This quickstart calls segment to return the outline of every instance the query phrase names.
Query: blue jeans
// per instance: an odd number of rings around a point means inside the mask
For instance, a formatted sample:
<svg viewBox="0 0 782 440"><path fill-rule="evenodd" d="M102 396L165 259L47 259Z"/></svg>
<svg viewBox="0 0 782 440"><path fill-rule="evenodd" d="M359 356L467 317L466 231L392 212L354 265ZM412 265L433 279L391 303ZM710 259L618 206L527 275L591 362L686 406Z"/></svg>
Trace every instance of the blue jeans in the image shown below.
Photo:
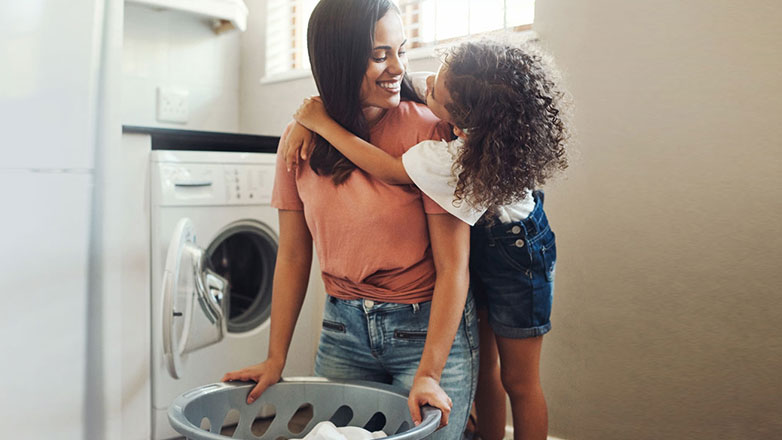
<svg viewBox="0 0 782 440"><path fill-rule="evenodd" d="M479 309L488 309L489 323L496 335L508 338L524 338L540 336L551 330L550 318L552 306L556 256L556 241L543 208L544 194L535 190L534 195L536 205L531 214L524 220L507 224L497 222L489 226L478 224L471 229L471 287Z"/></svg>
<svg viewBox="0 0 782 440"><path fill-rule="evenodd" d="M368 380L390 384L410 390L423 350L429 321L431 302L415 304L381 303L364 300L342 300L329 296L326 301L322 331L315 364L316 375L334 379ZM445 440L460 439L465 427L477 384L478 368L478 343L477 322L473 299L469 296L463 316L439 383L454 403L448 425L434 434L432 439ZM397 426L388 426L383 428L388 435L396 433Z"/></svg>

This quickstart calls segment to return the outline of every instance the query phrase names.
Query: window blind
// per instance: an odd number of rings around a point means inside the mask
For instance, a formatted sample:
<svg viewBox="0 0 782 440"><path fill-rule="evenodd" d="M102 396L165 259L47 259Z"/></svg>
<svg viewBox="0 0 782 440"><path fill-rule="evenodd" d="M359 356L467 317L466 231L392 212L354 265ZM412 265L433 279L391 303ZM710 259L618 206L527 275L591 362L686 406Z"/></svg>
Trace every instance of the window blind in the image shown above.
<svg viewBox="0 0 782 440"><path fill-rule="evenodd" d="M408 40L408 49L413 49L437 45L457 38L499 30L521 30L533 23L535 0L393 0L400 9ZM266 33L266 74L267 78L298 70L305 71L309 70L306 42L306 31L308 19L318 0L267 0Z"/></svg>

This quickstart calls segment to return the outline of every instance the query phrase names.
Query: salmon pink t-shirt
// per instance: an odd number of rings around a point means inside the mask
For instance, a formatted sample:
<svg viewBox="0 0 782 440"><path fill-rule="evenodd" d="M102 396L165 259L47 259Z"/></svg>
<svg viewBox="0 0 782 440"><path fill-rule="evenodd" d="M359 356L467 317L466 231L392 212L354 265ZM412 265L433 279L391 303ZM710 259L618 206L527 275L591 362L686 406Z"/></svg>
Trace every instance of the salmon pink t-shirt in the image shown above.
<svg viewBox="0 0 782 440"><path fill-rule="evenodd" d="M301 161L295 171L287 172L282 156L278 156L271 206L281 210L302 210L317 252L327 293L341 299L368 299L382 302L417 303L431 299L435 281L435 272L425 214L448 214L442 208L425 196L413 185L389 185L372 177L360 169L355 169L343 184L334 185L330 176L317 176L307 161ZM403 100L397 108L389 109L370 131L370 142L395 157L399 157L409 148L426 139L451 139L450 127L436 118L426 106ZM282 137L287 136L290 125Z"/></svg>

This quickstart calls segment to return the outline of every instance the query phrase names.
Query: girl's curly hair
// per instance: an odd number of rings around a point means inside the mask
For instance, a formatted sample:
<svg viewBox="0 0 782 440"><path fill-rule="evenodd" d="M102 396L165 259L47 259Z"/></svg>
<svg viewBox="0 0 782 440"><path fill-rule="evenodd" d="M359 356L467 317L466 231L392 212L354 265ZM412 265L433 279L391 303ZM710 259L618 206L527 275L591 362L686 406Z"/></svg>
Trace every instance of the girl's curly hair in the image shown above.
<svg viewBox="0 0 782 440"><path fill-rule="evenodd" d="M457 203L465 201L472 206L488 208L514 203L524 198L528 190L534 190L555 174L568 166L565 149L570 134L565 119L566 94L558 88L556 72L543 54L528 44L522 45L485 40L461 43L445 53L445 85L453 101L445 106L453 119L453 123L467 133L465 145L454 164L454 174L458 175L455 192Z"/></svg>

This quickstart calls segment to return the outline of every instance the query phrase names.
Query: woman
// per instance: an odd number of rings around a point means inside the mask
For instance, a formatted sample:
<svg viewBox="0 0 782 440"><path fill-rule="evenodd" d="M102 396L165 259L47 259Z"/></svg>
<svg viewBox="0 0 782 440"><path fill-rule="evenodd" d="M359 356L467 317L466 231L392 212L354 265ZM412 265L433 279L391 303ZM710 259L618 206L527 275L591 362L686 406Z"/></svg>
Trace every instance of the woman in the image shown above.
<svg viewBox="0 0 782 440"><path fill-rule="evenodd" d="M410 389L409 406L414 422L421 422L419 406L426 403L442 409L445 427L436 433L436 438L450 440L461 437L474 393L477 376L477 329L472 301L468 299L469 226L450 215L413 187L387 185L359 170L320 137L311 158L288 174L283 158L279 156L272 204L279 209L280 240L273 292L270 348L267 361L226 375L222 380L252 380L258 383L247 398L250 403L280 378L291 337L306 292L313 241L317 251L328 296L316 362L316 374L330 378L380 381ZM345 127L396 157L421 140L451 137L448 129L425 106L402 98L415 96L406 80L405 37L398 9L389 0L321 0L313 11L308 28L309 55L318 90L330 115Z"/></svg>

